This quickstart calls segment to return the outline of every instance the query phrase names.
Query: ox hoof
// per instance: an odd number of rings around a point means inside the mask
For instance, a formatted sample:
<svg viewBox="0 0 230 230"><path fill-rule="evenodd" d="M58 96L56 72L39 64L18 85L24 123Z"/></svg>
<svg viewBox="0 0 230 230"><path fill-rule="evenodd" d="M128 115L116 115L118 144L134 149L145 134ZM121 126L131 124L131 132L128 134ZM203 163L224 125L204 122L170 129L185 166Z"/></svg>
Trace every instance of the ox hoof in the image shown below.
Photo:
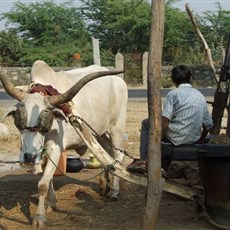
<svg viewBox="0 0 230 230"><path fill-rule="evenodd" d="M118 197L116 196L112 196L112 195L108 193L105 197L104 201L105 200L107 202L113 202L118 201Z"/></svg>
<svg viewBox="0 0 230 230"><path fill-rule="evenodd" d="M33 223L32 226L33 230L43 230L45 227L45 223L46 219L45 216L41 215L35 215L33 219Z"/></svg>

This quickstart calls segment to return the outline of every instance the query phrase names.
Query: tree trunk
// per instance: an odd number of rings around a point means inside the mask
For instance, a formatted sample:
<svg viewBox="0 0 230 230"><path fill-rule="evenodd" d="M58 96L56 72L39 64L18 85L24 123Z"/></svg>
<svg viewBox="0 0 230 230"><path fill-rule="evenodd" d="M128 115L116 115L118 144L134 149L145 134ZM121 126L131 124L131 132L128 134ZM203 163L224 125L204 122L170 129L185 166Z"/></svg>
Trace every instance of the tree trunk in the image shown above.
<svg viewBox="0 0 230 230"><path fill-rule="evenodd" d="M148 110L150 122L149 142L148 149L148 191L146 203L144 212L143 221L141 225L141 229L148 230L154 230L156 226L161 196L163 188L164 182L161 175L161 137L162 129L161 97L160 93L161 83L162 55L163 43L164 28L164 24L165 0L152 0L152 12L151 29L149 49L148 70Z"/></svg>

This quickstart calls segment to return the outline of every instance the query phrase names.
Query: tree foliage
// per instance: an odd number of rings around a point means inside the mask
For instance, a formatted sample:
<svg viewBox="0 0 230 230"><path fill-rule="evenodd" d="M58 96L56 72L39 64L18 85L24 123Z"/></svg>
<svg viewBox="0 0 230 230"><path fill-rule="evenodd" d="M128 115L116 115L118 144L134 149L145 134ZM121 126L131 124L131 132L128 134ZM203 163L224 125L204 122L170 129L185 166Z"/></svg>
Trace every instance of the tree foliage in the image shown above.
<svg viewBox="0 0 230 230"><path fill-rule="evenodd" d="M203 16L199 17L202 23L203 27L204 35L211 49L213 56L214 61L218 64L222 64L222 49L226 47L230 34L230 11L227 11L222 8L220 3L217 2L216 5L217 6L217 10L213 12L211 11L205 11Z"/></svg>
<svg viewBox="0 0 230 230"><path fill-rule="evenodd" d="M71 2L67 2L62 4L63 5L58 5L52 1L41 1L37 2L34 2L27 4L19 2L16 2L14 6L13 11L4 14L3 18L7 18L8 22L15 24L17 32L26 40L33 40L41 44L45 43L50 42L57 44L57 43L65 41L69 39L80 40L89 39L88 34L84 22L81 18L79 14L79 10L71 5ZM68 34L68 36L65 35Z"/></svg>
<svg viewBox="0 0 230 230"><path fill-rule="evenodd" d="M52 1L41 1L37 2L33 2L28 4L16 2L12 11L8 13L3 14L2 19L7 19L9 23L13 24L17 33L23 40L25 42L24 47L24 52L20 62L24 65L28 64L41 57L50 64L59 65L61 64L65 66L71 61L71 55L76 52L81 53L86 53L85 49L89 47L88 44L91 40L89 34L86 29L85 24L80 15L78 9L72 6L71 2L68 2L58 5ZM90 57L84 57L86 61Z"/></svg>
<svg viewBox="0 0 230 230"><path fill-rule="evenodd" d="M75 52L81 54L82 66L88 65L93 63L92 45L91 36L99 39L100 43L102 65L112 65L114 61L114 56L118 51L124 54L133 53L137 53L142 54L149 49L149 41L151 14L150 0L81 0L82 4L80 7L74 7L74 0L57 4L52 0L47 1L43 0L29 3L16 2L12 10L8 13L2 14L0 19L7 19L7 24L10 30L0 33L0 63L7 65L31 65L36 59L42 59L53 65L72 66L73 62L72 56ZM163 60L164 64L174 64L178 63L197 64L204 63L204 49L195 32L187 14L185 12L173 7L173 4L179 0L166 0ZM230 28L230 11L223 10L219 2L215 12L205 11L202 16L195 15L200 29L211 49L213 57L217 64L222 64L222 58L221 49L226 46L228 40Z"/></svg>
<svg viewBox="0 0 230 230"><path fill-rule="evenodd" d="M186 13L172 6L173 3L177 1L172 0L171 1L167 1L166 6L165 13L164 46L163 59L165 63L173 64L178 63L187 63L189 64L198 62L199 64L203 57L202 53L200 56L202 46L199 41L188 16Z"/></svg>
<svg viewBox="0 0 230 230"><path fill-rule="evenodd" d="M3 65L9 65L13 66L17 65L19 60L22 53L22 40L20 40L15 32L13 31L5 32L7 31L4 31L0 32L0 61L2 64Z"/></svg>
<svg viewBox="0 0 230 230"><path fill-rule="evenodd" d="M151 7L149 2L145 0L115 0L117 1L109 0L82 0L83 6L81 7L83 16L87 22L88 28L93 37L100 39L102 48L109 50L114 54L118 52L141 52L148 49L149 41L149 34L151 11Z"/></svg>

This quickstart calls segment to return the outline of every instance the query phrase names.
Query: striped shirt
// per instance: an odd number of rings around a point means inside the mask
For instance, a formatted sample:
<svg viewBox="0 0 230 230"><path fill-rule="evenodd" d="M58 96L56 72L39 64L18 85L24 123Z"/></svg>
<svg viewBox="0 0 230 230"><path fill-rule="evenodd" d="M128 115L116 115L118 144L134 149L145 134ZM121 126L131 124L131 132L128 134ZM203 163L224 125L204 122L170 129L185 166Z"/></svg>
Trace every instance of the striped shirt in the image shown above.
<svg viewBox="0 0 230 230"><path fill-rule="evenodd" d="M203 124L208 130L213 126L213 122L210 113L209 113L206 101L204 97L198 90L194 88L188 83L183 83L173 90L168 93L165 99L162 115L170 120L169 125L166 131L166 136L172 143L176 145L187 144L192 144L199 140L201 133Z"/></svg>

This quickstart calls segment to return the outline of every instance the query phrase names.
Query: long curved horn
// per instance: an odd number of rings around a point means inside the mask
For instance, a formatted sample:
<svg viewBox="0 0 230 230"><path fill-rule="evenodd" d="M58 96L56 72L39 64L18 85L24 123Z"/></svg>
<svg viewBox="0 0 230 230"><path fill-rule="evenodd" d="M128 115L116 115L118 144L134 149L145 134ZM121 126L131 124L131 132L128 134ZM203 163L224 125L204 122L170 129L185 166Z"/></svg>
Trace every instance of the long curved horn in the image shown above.
<svg viewBox="0 0 230 230"><path fill-rule="evenodd" d="M9 79L4 71L2 67L0 67L0 81L1 81L4 88L7 93L11 96L20 101L23 100L26 94L26 93L20 90L15 88L15 87Z"/></svg>
<svg viewBox="0 0 230 230"><path fill-rule="evenodd" d="M62 94L50 96L49 98L50 104L56 106L67 102L71 100L80 90L84 85L90 81L95 79L101 77L109 75L114 75L119 74L125 72L123 71L101 71L93 73L87 75L79 80L76 84L69 89L69 90Z"/></svg>

